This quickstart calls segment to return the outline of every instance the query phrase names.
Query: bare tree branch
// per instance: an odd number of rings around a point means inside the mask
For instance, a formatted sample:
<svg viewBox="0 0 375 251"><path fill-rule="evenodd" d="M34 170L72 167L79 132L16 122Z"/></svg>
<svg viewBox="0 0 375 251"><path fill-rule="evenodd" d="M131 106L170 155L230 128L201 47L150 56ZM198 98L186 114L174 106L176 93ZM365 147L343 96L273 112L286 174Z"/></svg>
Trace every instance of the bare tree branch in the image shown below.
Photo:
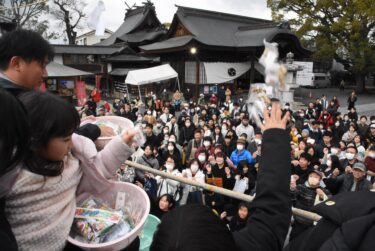
<svg viewBox="0 0 375 251"><path fill-rule="evenodd" d="M85 16L83 10L86 4L83 0L53 0L54 6L55 8L51 11L51 15L57 20L59 20L61 25L65 26L65 32L67 36L69 44L75 44L75 40L77 35L77 29L79 29L79 25Z"/></svg>

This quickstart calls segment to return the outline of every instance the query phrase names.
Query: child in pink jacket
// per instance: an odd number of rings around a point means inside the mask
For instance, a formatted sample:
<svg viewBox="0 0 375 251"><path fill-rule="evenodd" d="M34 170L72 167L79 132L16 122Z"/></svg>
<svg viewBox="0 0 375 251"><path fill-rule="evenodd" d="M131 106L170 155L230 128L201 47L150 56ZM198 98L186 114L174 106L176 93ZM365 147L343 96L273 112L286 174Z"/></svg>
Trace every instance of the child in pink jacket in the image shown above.
<svg viewBox="0 0 375 251"><path fill-rule="evenodd" d="M80 123L79 116L73 106L56 95L32 91L21 95L20 99L27 110L31 135L29 155L21 165L15 183L6 198L6 214L18 244L19 250L64 250L73 220L76 207L76 197L85 192L98 193L109 188L103 177L107 179L113 178L117 169L133 152L131 146L135 132L125 132L122 136L118 136L108 143L102 151L97 152L94 143L89 139L73 133Z"/></svg>

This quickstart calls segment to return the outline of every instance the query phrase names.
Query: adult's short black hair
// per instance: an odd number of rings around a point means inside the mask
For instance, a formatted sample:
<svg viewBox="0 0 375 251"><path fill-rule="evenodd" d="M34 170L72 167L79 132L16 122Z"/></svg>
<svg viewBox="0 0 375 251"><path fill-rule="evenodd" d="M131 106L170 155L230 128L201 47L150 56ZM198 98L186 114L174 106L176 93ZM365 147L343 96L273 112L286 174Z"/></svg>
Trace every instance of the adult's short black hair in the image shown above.
<svg viewBox="0 0 375 251"><path fill-rule="evenodd" d="M189 251L193 250L206 251L212 251L210 250L220 251L237 250L233 237L229 230L221 220L207 207L195 204L190 204L175 209L164 216L155 233L153 239L150 249L152 251L167 251L171 250L178 251Z"/></svg>
<svg viewBox="0 0 375 251"><path fill-rule="evenodd" d="M28 62L34 61L34 60L44 64L46 59L49 61L52 61L54 56L54 51L52 47L41 35L36 32L28 30L20 29L7 33L0 37L0 70L6 70L12 57L18 56Z"/></svg>
<svg viewBox="0 0 375 251"><path fill-rule="evenodd" d="M13 95L2 88L0 88L0 118L3 118L0 128L0 177L13 168L20 162L21 162L26 155L29 145L29 134L28 121L26 111L21 102L18 101Z"/></svg>
<svg viewBox="0 0 375 251"><path fill-rule="evenodd" d="M332 132L328 131L325 131L323 134L323 138L325 136L332 137L333 137L333 136Z"/></svg>
<svg viewBox="0 0 375 251"><path fill-rule="evenodd" d="M153 129L153 125L150 123L146 123L146 128L150 128Z"/></svg>
<svg viewBox="0 0 375 251"><path fill-rule="evenodd" d="M309 153L305 152L303 152L303 154L302 152L299 158L299 159L303 158L307 160L309 162L311 162L312 157Z"/></svg>
<svg viewBox="0 0 375 251"><path fill-rule="evenodd" d="M348 148L354 149L357 154L358 152L358 150L356 146L355 147L353 143L353 145L351 144L349 145L348 145L346 149L350 149Z"/></svg>
<svg viewBox="0 0 375 251"><path fill-rule="evenodd" d="M194 132L195 135L197 133L202 134L202 131L199 129L195 129Z"/></svg>
<svg viewBox="0 0 375 251"><path fill-rule="evenodd" d="M203 139L203 141L210 141L208 142L212 143L212 138L209 136L205 136Z"/></svg>

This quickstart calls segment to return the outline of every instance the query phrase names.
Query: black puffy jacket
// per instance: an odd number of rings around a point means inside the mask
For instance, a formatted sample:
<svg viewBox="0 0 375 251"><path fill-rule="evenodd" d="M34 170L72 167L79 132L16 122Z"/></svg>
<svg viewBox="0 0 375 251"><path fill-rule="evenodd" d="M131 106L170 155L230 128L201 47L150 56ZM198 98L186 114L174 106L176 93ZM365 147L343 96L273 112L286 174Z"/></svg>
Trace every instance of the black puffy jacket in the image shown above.
<svg viewBox="0 0 375 251"><path fill-rule="evenodd" d="M323 217L316 226L304 232L286 247L283 251L292 251L296 250L311 251L366 251L375 250L375 192L360 191L354 192L341 193L333 197L329 200L316 206L313 211L317 213Z"/></svg>

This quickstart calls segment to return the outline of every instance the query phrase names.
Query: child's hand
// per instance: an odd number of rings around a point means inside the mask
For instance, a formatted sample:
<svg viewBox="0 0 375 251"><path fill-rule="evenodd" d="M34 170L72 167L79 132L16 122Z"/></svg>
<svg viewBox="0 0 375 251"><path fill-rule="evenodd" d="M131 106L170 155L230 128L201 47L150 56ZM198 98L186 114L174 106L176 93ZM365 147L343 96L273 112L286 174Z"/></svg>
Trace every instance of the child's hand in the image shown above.
<svg viewBox="0 0 375 251"><path fill-rule="evenodd" d="M122 138L125 144L126 144L131 147L133 144L133 140L136 135L139 132L133 131L125 131L122 136Z"/></svg>

